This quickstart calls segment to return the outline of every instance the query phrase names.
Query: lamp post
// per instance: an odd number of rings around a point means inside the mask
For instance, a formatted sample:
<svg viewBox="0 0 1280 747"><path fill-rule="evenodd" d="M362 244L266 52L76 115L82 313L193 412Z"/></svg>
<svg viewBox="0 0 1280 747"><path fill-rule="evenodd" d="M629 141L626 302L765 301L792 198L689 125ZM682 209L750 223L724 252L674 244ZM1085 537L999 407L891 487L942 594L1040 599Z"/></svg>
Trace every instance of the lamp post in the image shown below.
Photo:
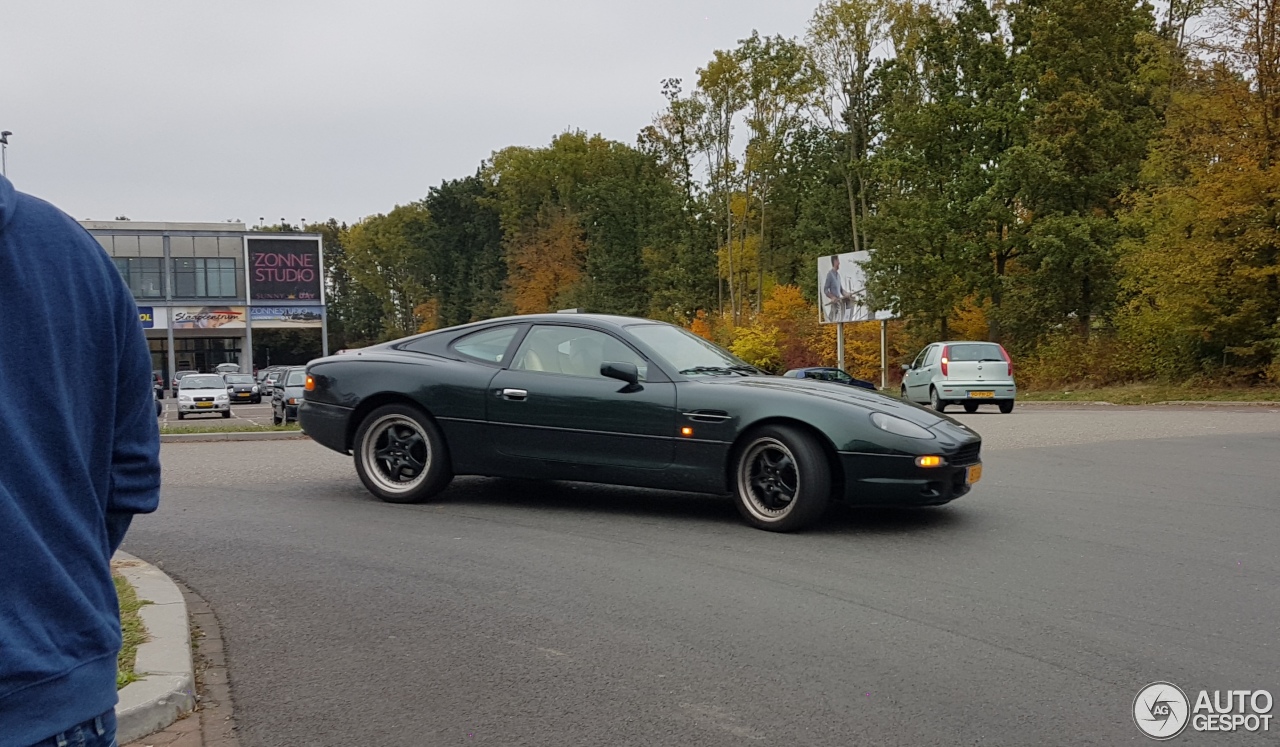
<svg viewBox="0 0 1280 747"><path fill-rule="evenodd" d="M7 152L8 136L14 134L10 131L0 131L0 174L7 176Z"/></svg>

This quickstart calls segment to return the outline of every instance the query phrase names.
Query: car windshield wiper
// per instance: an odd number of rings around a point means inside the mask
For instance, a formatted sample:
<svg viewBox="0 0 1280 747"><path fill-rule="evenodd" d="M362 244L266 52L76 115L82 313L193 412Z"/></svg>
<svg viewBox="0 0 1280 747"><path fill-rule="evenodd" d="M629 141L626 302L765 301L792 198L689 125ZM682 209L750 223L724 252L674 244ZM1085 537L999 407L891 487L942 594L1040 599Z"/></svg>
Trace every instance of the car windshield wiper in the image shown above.
<svg viewBox="0 0 1280 747"><path fill-rule="evenodd" d="M729 369L736 372L741 372L751 374L763 374L765 372L755 366L738 364L736 365L728 366Z"/></svg>

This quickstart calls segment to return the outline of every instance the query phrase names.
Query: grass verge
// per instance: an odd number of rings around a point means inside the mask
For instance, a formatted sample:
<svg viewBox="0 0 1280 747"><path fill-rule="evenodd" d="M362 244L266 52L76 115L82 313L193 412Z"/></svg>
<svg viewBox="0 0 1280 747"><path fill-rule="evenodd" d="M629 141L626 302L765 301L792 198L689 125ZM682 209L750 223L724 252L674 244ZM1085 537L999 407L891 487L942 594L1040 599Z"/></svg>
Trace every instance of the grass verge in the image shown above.
<svg viewBox="0 0 1280 747"><path fill-rule="evenodd" d="M1257 401L1280 402L1280 387L1217 388L1156 384L1131 384L1122 386L1074 388L1069 386L1054 390L1018 391L1018 399L1022 401L1051 401L1074 402L1101 401L1121 405L1153 404L1163 402L1185 401L1206 402L1248 402Z"/></svg>
<svg viewBox="0 0 1280 747"><path fill-rule="evenodd" d="M160 424L160 435L195 433L251 432L300 432L300 427L295 423L284 425L265 425L245 424L217 425L215 420L208 425L195 424L187 425L180 425Z"/></svg>
<svg viewBox="0 0 1280 747"><path fill-rule="evenodd" d="M118 658L117 690L140 678L134 671L137 647L148 639L139 611L142 606L149 603L138 599L135 591L122 575L112 574L119 600L120 613L123 642Z"/></svg>

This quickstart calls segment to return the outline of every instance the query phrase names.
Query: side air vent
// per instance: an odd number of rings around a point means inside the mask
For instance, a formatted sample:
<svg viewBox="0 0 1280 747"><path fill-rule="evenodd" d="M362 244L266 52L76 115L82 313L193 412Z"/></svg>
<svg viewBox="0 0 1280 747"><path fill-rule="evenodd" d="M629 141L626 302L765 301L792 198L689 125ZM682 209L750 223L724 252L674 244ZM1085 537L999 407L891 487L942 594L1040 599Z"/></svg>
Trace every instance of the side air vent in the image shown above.
<svg viewBox="0 0 1280 747"><path fill-rule="evenodd" d="M731 417L727 412L720 410L696 410L683 413L684 416L695 422L710 423L719 423L730 419Z"/></svg>

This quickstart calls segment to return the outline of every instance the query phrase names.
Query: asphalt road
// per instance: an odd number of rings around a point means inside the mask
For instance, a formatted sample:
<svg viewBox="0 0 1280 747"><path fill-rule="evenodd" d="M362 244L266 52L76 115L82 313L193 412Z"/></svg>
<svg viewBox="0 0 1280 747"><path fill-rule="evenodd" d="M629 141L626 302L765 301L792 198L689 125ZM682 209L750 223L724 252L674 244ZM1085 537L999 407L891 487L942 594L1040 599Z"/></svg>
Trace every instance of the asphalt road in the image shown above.
<svg viewBox="0 0 1280 747"><path fill-rule="evenodd" d="M946 508L911 511L833 511L814 531L782 536L745 527L724 497L462 477L433 504L398 506L377 502L360 487L349 459L305 441L164 445L165 485L161 511L136 520L124 549L159 565L207 599L221 618L242 745L928 745L1147 744L1129 715L1139 688L1166 679L1188 690L1265 688L1280 697L1280 411L1116 408L959 415L986 438L984 479L974 492ZM1280 723L1266 735L1184 733L1175 744L1277 744Z"/></svg>

